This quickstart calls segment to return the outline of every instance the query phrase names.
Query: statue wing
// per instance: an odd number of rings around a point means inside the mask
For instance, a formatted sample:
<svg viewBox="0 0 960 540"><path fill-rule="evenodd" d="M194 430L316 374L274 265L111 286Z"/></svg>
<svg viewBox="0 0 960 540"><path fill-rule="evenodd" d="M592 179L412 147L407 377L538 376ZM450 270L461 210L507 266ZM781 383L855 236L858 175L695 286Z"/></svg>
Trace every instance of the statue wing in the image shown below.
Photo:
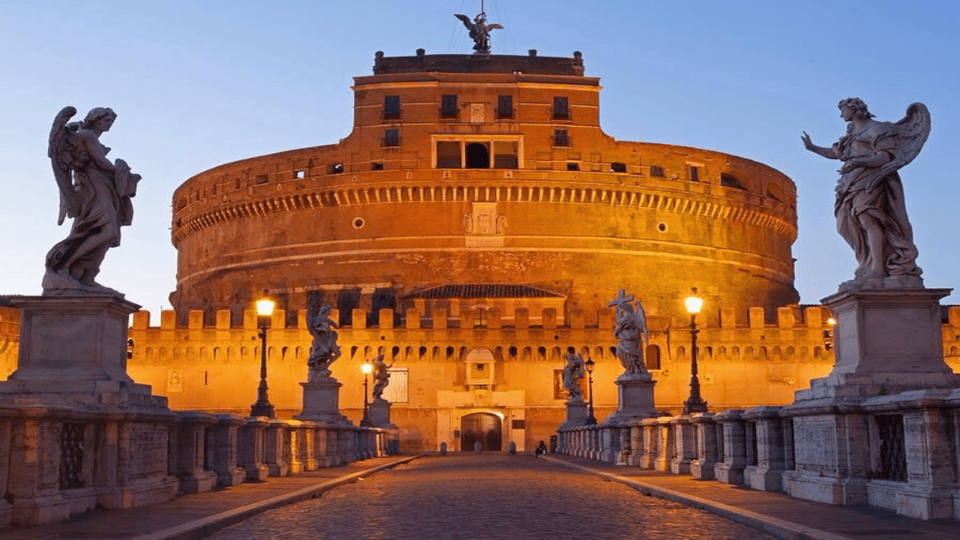
<svg viewBox="0 0 960 540"><path fill-rule="evenodd" d="M497 29L501 29L505 28L501 25L497 23L493 23L493 24L486 25L485 28L487 31Z"/></svg>
<svg viewBox="0 0 960 540"><path fill-rule="evenodd" d="M641 335L641 347L645 348L646 344L649 343L649 338L644 309L639 301L636 304L636 317L639 334Z"/></svg>
<svg viewBox="0 0 960 540"><path fill-rule="evenodd" d="M917 102L908 106L905 117L893 125L893 134L897 140L894 152L894 159L881 168L880 175L883 176L896 171L910 163L920 152L931 130L931 121L929 111L924 104Z"/></svg>
<svg viewBox="0 0 960 540"><path fill-rule="evenodd" d="M468 16L461 14L455 14L455 18L456 17L462 21L466 28L472 32L474 31L474 25L472 21Z"/></svg>
<svg viewBox="0 0 960 540"><path fill-rule="evenodd" d="M72 150L71 138L74 130L66 123L78 112L73 106L66 106L56 115L51 128L48 143L48 156L51 160L54 175L60 191L60 206L58 220L58 225L62 224L66 216L73 217L77 215L79 211L77 197L72 178L72 172L74 160Z"/></svg>

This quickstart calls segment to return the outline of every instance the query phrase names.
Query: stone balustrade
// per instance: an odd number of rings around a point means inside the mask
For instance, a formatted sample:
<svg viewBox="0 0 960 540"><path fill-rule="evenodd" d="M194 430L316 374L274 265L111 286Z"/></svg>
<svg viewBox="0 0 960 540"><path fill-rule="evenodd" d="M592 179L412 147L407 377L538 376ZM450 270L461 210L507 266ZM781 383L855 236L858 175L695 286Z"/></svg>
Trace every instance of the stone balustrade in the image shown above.
<svg viewBox="0 0 960 540"><path fill-rule="evenodd" d="M110 415L98 411L80 412L76 408L30 407L0 407L0 455L9 456L0 469L0 489L9 495L0 501L0 525L33 525L57 521L98 506L109 508L129 508L168 500L176 495L207 491L226 486L387 455L398 451L395 430L290 420L285 421L186 411L163 411Z"/></svg>
<svg viewBox="0 0 960 540"><path fill-rule="evenodd" d="M960 389L915 391L869 398L845 408L825 405L822 411L808 406L765 407L672 417L651 418L620 424L603 424L558 429L557 453L589 459L735 484L753 489L786 493L791 496L836 504L871 505L919 519L960 519ZM823 455L838 455L837 461L824 463Z"/></svg>

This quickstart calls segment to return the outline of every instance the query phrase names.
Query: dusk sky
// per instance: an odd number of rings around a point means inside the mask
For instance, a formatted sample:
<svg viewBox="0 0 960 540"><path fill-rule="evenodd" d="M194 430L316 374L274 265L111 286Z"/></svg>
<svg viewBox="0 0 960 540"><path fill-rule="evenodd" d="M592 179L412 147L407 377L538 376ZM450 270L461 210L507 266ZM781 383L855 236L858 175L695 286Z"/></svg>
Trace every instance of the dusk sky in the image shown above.
<svg viewBox="0 0 960 540"><path fill-rule="evenodd" d="M169 239L172 191L187 178L222 163L290 149L334 143L349 134L353 121L351 77L371 74L375 51L404 57L423 47L428 54L471 53L472 42L454 13L477 14L480 1L151 1L0 1L0 94L6 120L0 131L0 159L4 205L0 218L0 294L40 294L45 252L69 233L68 223L57 227L58 192L46 152L50 124L60 108L73 104L79 111L76 121L97 105L114 108L119 119L100 140L144 177L135 200L134 224L123 229L122 245L108 253L98 280L153 312L169 308L168 294L175 289L176 253ZM819 146L832 145L846 130L836 106L841 98L861 96L879 120L898 121L911 102L925 102L932 116L932 132L921 154L901 172L926 287L960 287L956 219L960 206L960 180L951 159L960 152L960 3L945 1L812 1L794 2L486 0L487 19L506 28L492 32L493 53L568 57L581 50L587 75L601 78L600 117L604 132L620 140L667 143L722 151L765 163L792 177L798 189L799 237L793 248L801 303L816 303L852 276L856 264L851 250L834 230L833 195L839 163L805 151L799 137L805 129ZM960 303L957 293L944 302Z"/></svg>

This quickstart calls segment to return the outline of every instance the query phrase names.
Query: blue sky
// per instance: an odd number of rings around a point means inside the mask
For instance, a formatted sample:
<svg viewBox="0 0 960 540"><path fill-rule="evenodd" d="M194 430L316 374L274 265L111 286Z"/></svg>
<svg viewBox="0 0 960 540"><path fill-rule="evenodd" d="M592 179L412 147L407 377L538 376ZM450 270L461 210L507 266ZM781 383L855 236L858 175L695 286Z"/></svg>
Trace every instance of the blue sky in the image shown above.
<svg viewBox="0 0 960 540"><path fill-rule="evenodd" d="M351 77L370 74L376 50L391 56L412 55L420 46L430 53L470 53L472 44L454 13L477 14L480 1L354 0L350 2L264 1L0 1L0 97L6 117L0 132L0 184L5 195L0 220L0 294L39 294L45 253L68 232L56 224L58 195L45 150L51 120L64 105L77 106L81 115L94 106L110 106L120 117L102 141L144 177L135 200L134 224L123 229L123 245L108 252L99 281L156 313L175 287L176 255L169 239L172 190L192 175L225 162L295 148L334 143L349 133L352 123ZM798 188L799 237L793 248L801 302L816 303L853 275L854 255L835 231L832 209L837 163L804 151L798 136L805 129L819 145L830 145L845 131L835 104L841 97L861 96L880 120L899 120L910 102L923 101L931 111L933 131L918 159L902 170L908 207L927 287L960 286L954 223L960 196L953 157L960 148L960 32L960 4L953 2L834 1L774 2L748 1L649 1L486 0L488 19L506 26L492 34L493 53L567 56L582 50L587 75L601 77L601 126L614 138L710 148L763 162L791 176Z"/></svg>

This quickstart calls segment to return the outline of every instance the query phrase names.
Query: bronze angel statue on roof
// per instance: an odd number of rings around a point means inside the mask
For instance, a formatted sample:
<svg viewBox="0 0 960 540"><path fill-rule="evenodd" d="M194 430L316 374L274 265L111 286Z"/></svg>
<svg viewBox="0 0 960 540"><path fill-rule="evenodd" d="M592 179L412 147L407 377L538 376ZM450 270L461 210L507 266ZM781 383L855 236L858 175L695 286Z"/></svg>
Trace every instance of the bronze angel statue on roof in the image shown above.
<svg viewBox="0 0 960 540"><path fill-rule="evenodd" d="M489 34L490 30L499 29L503 29L502 25L496 23L490 24L486 24L486 17L484 11L477 15L473 21L467 16L462 14L455 14L455 16L462 21L465 26L469 31L470 38L474 40L475 44L473 48L476 52L475 54L482 53L490 53L490 49Z"/></svg>
<svg viewBox="0 0 960 540"><path fill-rule="evenodd" d="M120 159L111 162L107 157L110 149L100 143L99 137L111 128L117 116L110 108L93 108L81 122L68 122L78 111L68 105L54 119L49 138L48 152L60 193L59 225L67 217L74 218L68 237L54 246L46 256L46 272L42 283L45 295L58 294L120 294L94 281L108 248L120 245L120 227L132 223L133 210L131 198L135 196L140 175L132 173L127 163Z"/></svg>
<svg viewBox="0 0 960 540"><path fill-rule="evenodd" d="M840 178L836 187L835 212L838 232L853 249L858 263L853 279L840 285L840 290L923 288L921 270L916 264L918 251L913 241L912 229L907 217L903 188L898 170L912 161L919 153L929 134L931 127L930 115L924 103L913 103L908 107L904 118L897 123L876 121L860 98L847 98L839 102L840 115L848 124L846 134L830 148L816 146L804 131L801 138L806 149L824 157L841 161Z"/></svg>

